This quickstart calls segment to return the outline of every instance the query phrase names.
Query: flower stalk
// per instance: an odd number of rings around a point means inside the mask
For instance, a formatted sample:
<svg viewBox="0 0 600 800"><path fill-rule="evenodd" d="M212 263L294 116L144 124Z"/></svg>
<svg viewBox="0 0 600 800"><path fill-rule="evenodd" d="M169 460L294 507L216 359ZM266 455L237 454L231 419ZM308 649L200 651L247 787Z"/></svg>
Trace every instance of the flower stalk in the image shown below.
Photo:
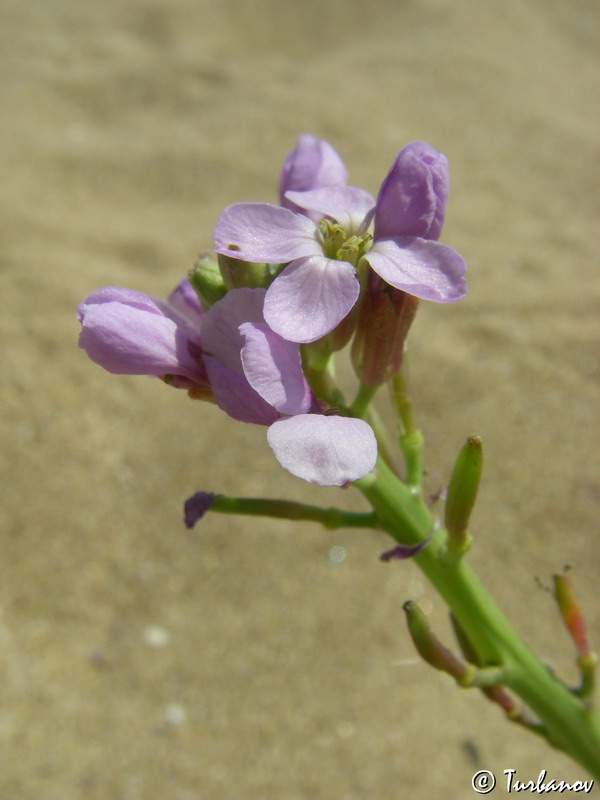
<svg viewBox="0 0 600 800"><path fill-rule="evenodd" d="M444 600L477 653L479 663L486 665L503 665L507 671L502 683L518 696L543 724L548 743L568 754L596 777L600 779L600 717L595 709L588 707L542 664L518 636L464 559L449 561L446 556L445 531L438 530L428 545L412 557ZM380 460L371 481L367 478L357 482L358 487L370 502L387 532L398 541L405 544L415 544L429 534L432 520L431 513L419 496L413 494Z"/></svg>
<svg viewBox="0 0 600 800"><path fill-rule="evenodd" d="M346 511L335 507L327 508L291 501L263 498L230 497L222 495L214 495L207 493L196 493L205 496L199 500L204 501L205 506L199 515L190 516L187 521L187 526L191 528L208 511L226 514L267 517L295 521L315 522L319 523L329 530L334 530L342 528L362 528L375 529L380 526L376 514L372 512L363 513ZM194 495L188 502L192 501L198 495Z"/></svg>
<svg viewBox="0 0 600 800"><path fill-rule="evenodd" d="M222 211L214 230L214 254L204 254L166 300L136 290L109 286L92 293L79 305L80 345L92 361L114 374L151 375L195 398L212 401L232 420L266 427L266 440L279 464L290 473L313 484L334 487L356 486L372 509L362 513L277 499L233 497L199 491L185 502L185 524L191 529L208 511L318 523L330 530L346 528L386 531L396 544L380 556L386 562L412 558L449 608L464 658L454 654L436 637L424 612L410 599L403 607L412 639L426 663L453 676L460 686L478 688L513 720L542 736L600 779L600 718L593 704L596 662L570 578L565 574L554 576L554 597L576 649L582 684L574 690L558 678L529 650L483 586L465 558L472 541L470 524L483 466L481 439L470 436L459 452L447 490L443 527L433 514L423 491L423 435L417 426L403 375L406 339L420 301L451 304L466 296L465 263L459 252L440 242L448 195L449 179L447 158L425 142L411 142L398 152L376 196L347 182L347 171L340 157L329 143L304 133L284 162L279 181L279 203L234 203ZM336 381L334 354L352 341L349 357L359 385L349 406ZM388 383L399 436L390 437L372 401L382 384ZM396 461L398 448L404 459L404 478Z"/></svg>

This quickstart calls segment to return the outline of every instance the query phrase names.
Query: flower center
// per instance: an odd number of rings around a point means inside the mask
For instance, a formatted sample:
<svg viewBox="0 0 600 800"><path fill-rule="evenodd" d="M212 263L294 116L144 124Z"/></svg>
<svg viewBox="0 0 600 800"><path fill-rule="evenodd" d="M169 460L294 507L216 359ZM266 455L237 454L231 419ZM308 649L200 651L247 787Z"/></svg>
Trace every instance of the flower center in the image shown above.
<svg viewBox="0 0 600 800"><path fill-rule="evenodd" d="M348 236L343 226L324 217L318 224L318 237L322 246L324 255L328 258L350 262L355 268L360 259L370 248L373 236L369 233Z"/></svg>

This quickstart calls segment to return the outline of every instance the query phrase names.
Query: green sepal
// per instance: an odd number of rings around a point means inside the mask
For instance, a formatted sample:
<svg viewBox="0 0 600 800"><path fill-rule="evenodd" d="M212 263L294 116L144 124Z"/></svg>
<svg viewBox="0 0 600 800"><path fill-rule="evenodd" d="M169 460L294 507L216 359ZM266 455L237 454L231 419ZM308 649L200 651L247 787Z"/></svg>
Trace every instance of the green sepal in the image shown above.
<svg viewBox="0 0 600 800"><path fill-rule="evenodd" d="M200 300L202 307L207 310L228 292L220 272L218 263L211 255L203 254L198 259L187 275Z"/></svg>
<svg viewBox="0 0 600 800"><path fill-rule="evenodd" d="M218 264L224 285L229 289L246 287L251 288L267 288L272 281L276 273L276 268L280 265L273 265L264 263L243 261L220 253L217 255L218 260Z"/></svg>

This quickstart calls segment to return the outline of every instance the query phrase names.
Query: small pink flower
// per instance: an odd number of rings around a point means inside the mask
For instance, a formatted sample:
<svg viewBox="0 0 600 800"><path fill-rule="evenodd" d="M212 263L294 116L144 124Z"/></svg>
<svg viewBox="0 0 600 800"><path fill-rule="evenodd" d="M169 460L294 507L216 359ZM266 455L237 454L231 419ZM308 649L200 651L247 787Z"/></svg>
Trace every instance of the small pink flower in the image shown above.
<svg viewBox="0 0 600 800"><path fill-rule="evenodd" d="M392 286L420 298L444 303L457 301L466 295L464 260L454 249L437 241L443 222L448 191L448 170L446 158L425 142L413 142L398 153L375 201L367 191L339 182L302 191L287 190L283 197L299 210L263 203L237 203L225 208L214 229L215 251L240 260L287 264L268 289L264 310L265 319L271 328L285 338L297 342L313 342L333 330L354 306L361 292L357 271L367 265ZM367 232L374 219L374 236Z"/></svg>

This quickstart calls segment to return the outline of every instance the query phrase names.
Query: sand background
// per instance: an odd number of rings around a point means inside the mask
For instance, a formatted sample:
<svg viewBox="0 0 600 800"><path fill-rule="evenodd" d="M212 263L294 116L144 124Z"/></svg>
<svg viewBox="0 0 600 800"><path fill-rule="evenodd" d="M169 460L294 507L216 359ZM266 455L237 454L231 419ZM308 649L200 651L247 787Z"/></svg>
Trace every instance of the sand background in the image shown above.
<svg viewBox="0 0 600 800"><path fill-rule="evenodd" d="M584 778L583 771L502 719L497 709L418 663L404 627L400 604L410 596L432 609L434 623L445 632L445 611L411 564L380 564L383 535L212 515L191 535L181 526L181 501L197 489L364 507L357 493L313 488L278 469L261 429L228 421L218 410L146 378L109 376L78 351L75 304L96 287L117 283L165 296L211 241L213 222L227 202L274 199L280 163L302 130L328 138L347 161L352 182L375 192L398 148L414 138L427 139L451 159L452 190L443 239L464 253L469 265L469 298L456 306L423 305L412 333L411 380L434 482L444 483L464 435L478 432L485 442L486 472L474 524L477 541L471 559L521 633L562 675L575 679L572 650L545 587L565 562L576 564L576 582L596 643L600 642L598 515L598 300L599 16L594 0L403 1L139 0L1 0L1 160L2 492L0 542L0 798L4 800L381 800L473 797L469 779L476 768L515 769L524 780L546 768L558 779Z"/></svg>

